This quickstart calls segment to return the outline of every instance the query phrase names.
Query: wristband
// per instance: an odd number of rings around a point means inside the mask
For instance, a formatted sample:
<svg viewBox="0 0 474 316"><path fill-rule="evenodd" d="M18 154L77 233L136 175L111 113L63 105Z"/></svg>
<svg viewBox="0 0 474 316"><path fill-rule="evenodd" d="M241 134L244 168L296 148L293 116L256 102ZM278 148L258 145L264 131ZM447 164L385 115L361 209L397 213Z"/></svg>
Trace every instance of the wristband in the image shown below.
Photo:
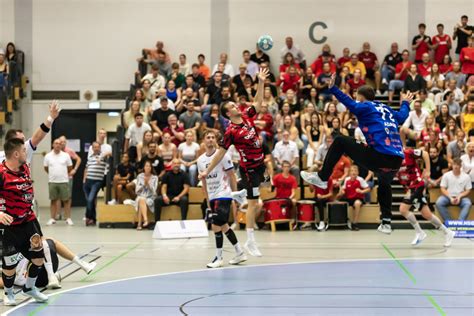
<svg viewBox="0 0 474 316"><path fill-rule="evenodd" d="M40 126L41 130L46 133L48 133L50 131L50 127L49 129L43 122Z"/></svg>
<svg viewBox="0 0 474 316"><path fill-rule="evenodd" d="M47 120L49 123L53 123L54 119L49 115L47 118Z"/></svg>

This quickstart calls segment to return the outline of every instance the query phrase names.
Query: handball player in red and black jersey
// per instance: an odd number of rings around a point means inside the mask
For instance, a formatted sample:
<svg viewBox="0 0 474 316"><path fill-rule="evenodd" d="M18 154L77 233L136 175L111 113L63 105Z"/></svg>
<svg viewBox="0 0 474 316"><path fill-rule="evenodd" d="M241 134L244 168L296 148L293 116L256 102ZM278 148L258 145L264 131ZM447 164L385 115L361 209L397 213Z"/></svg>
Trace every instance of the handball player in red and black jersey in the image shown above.
<svg viewBox="0 0 474 316"><path fill-rule="evenodd" d="M241 185L247 190L248 207L246 215L246 227L248 239L244 246L249 253L254 256L262 256L256 244L254 235L255 213L259 196L259 186L264 180L265 169L264 154L260 140L254 124L253 119L258 113L263 100L264 86L264 82L268 74L268 69L260 69L258 76L259 80L254 105L248 108L243 112L240 110L238 105L233 102L226 102L221 105L221 114L232 122L227 128L221 143L220 148L206 171L200 174L200 178L205 178L211 172L224 156L230 146L233 144L240 155L240 163ZM239 193L232 196L239 198Z"/></svg>
<svg viewBox="0 0 474 316"><path fill-rule="evenodd" d="M0 165L0 222L4 230L2 256L2 278L4 285L4 295L3 299L4 305L16 305L13 288L18 261L20 253L31 262L28 271L28 275L25 286L23 286L23 293L39 302L44 302L49 299L35 287L35 283L44 261L44 255L41 236L42 232L32 207L34 197L33 186L29 166L27 162L27 154L25 145L23 140L16 138L7 140L4 146L6 159Z"/></svg>

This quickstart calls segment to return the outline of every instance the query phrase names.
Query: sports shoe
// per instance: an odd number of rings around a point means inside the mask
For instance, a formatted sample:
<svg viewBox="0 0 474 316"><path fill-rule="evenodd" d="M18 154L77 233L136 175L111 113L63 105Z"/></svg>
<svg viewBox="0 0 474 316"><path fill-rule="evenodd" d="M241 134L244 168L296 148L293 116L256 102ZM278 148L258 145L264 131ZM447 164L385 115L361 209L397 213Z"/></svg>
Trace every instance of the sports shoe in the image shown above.
<svg viewBox="0 0 474 316"><path fill-rule="evenodd" d="M67 218L66 220L66 224L70 226L73 226L74 224L72 220L70 219L72 218Z"/></svg>
<svg viewBox="0 0 474 316"><path fill-rule="evenodd" d="M320 231L324 231L326 227L325 222L323 221L321 221L317 227L317 230Z"/></svg>
<svg viewBox="0 0 474 316"><path fill-rule="evenodd" d="M386 79L384 78L383 78L381 83L384 85L388 85L388 83Z"/></svg>
<svg viewBox="0 0 474 316"><path fill-rule="evenodd" d="M60 289L61 287L60 282L58 278L54 273L53 275L49 276L48 274L48 283L47 288L50 289Z"/></svg>
<svg viewBox="0 0 474 316"><path fill-rule="evenodd" d="M257 246L256 242L252 241L247 241L244 245L244 249L251 255L255 257L262 257L262 254L259 250Z"/></svg>
<svg viewBox="0 0 474 316"><path fill-rule="evenodd" d="M9 293L5 293L4 291L3 300L3 304L6 306L16 306L17 304L16 299L15 301L15 296L13 292L13 291Z"/></svg>
<svg viewBox="0 0 474 316"><path fill-rule="evenodd" d="M243 189L239 191L235 191L231 193L232 198L238 203L242 205L246 199L247 194L247 190L245 189Z"/></svg>
<svg viewBox="0 0 474 316"><path fill-rule="evenodd" d="M313 172L301 171L300 174L303 180L318 187L322 189L327 189L328 184L327 181L323 181L319 176L317 172Z"/></svg>
<svg viewBox="0 0 474 316"><path fill-rule="evenodd" d="M419 232L421 233L416 233L416 235L414 239L411 244L414 246L420 244L427 236L427 234L423 231Z"/></svg>
<svg viewBox="0 0 474 316"><path fill-rule="evenodd" d="M42 303L48 301L48 296L40 292L35 286L30 289L27 289L24 285L22 291L23 295L33 298L36 302Z"/></svg>
<svg viewBox="0 0 474 316"><path fill-rule="evenodd" d="M359 227L357 223L351 223L351 227L350 227L352 231L358 231L360 230Z"/></svg>
<svg viewBox="0 0 474 316"><path fill-rule="evenodd" d="M212 262L211 262L207 264L207 268L218 268L223 267L224 263L223 265L223 260L216 257L215 257Z"/></svg>
<svg viewBox="0 0 474 316"><path fill-rule="evenodd" d="M136 206L136 202L134 200L130 199L127 199L123 201L123 204L127 205L131 205L135 207Z"/></svg>
<svg viewBox="0 0 474 316"><path fill-rule="evenodd" d="M117 201L114 199L111 200L106 204L111 205L117 205Z"/></svg>
<svg viewBox="0 0 474 316"><path fill-rule="evenodd" d="M56 220L52 218L50 218L46 224L48 226L52 226L50 225L56 224Z"/></svg>
<svg viewBox="0 0 474 316"><path fill-rule="evenodd" d="M455 232L451 230L449 230L445 235L445 240L444 247L450 247L455 236Z"/></svg>
<svg viewBox="0 0 474 316"><path fill-rule="evenodd" d="M93 271L97 264L96 262L90 262L90 263L86 261L82 261L81 268L86 274L90 274Z"/></svg>
<svg viewBox="0 0 474 316"><path fill-rule="evenodd" d="M389 224L380 224L377 230L382 233L387 234L391 234L392 230L391 225Z"/></svg>
<svg viewBox="0 0 474 316"><path fill-rule="evenodd" d="M247 257L245 253L243 252L237 255L233 258L230 261L229 259L229 264L233 265L237 265L243 262L247 261Z"/></svg>

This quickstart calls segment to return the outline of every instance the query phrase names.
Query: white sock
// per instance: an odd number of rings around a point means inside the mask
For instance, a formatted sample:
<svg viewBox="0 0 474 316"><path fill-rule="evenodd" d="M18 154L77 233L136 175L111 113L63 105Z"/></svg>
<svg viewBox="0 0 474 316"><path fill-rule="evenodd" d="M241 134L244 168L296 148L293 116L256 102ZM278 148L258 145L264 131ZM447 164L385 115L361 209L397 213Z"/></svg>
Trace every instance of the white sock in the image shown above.
<svg viewBox="0 0 474 316"><path fill-rule="evenodd" d="M437 216L433 215L432 216L430 220L430 221L433 225L436 228L441 230L446 234L449 230L439 219Z"/></svg>
<svg viewBox="0 0 474 316"><path fill-rule="evenodd" d="M217 248L216 251L216 257L220 260L222 260L223 256L223 249L221 248Z"/></svg>
<svg viewBox="0 0 474 316"><path fill-rule="evenodd" d="M410 212L409 212L406 218L414 228L417 234L422 232L422 230L414 214Z"/></svg>
<svg viewBox="0 0 474 316"><path fill-rule="evenodd" d="M55 276L52 263L50 262L44 262L44 267L47 273L48 277L48 279L50 279Z"/></svg>
<svg viewBox="0 0 474 316"><path fill-rule="evenodd" d="M234 247L236 254L240 255L243 251L241 247L239 242L237 242L234 246Z"/></svg>
<svg viewBox="0 0 474 316"><path fill-rule="evenodd" d="M72 263L73 262L83 269L85 272L87 268L86 267L84 263L84 261L82 261L77 255L72 259Z"/></svg>
<svg viewBox="0 0 474 316"><path fill-rule="evenodd" d="M28 289L32 289L35 285L37 278L37 277L34 278L28 277L27 278L25 286Z"/></svg>
<svg viewBox="0 0 474 316"><path fill-rule="evenodd" d="M6 294L10 294L14 295L14 290L13 286L9 288L6 288L5 286L4 291Z"/></svg>
<svg viewBox="0 0 474 316"><path fill-rule="evenodd" d="M254 232L254 228L248 228L246 229L247 233L247 237L248 241L254 242L255 241Z"/></svg>

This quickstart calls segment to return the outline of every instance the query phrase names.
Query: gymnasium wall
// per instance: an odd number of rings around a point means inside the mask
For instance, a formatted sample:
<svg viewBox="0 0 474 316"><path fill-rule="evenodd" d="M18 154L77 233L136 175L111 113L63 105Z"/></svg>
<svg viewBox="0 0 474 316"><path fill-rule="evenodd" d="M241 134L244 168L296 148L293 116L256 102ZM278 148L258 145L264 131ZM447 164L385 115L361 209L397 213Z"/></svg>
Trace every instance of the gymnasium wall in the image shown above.
<svg viewBox="0 0 474 316"><path fill-rule="evenodd" d="M0 0L0 46L4 49L9 41L13 41L14 37L14 0Z"/></svg>

